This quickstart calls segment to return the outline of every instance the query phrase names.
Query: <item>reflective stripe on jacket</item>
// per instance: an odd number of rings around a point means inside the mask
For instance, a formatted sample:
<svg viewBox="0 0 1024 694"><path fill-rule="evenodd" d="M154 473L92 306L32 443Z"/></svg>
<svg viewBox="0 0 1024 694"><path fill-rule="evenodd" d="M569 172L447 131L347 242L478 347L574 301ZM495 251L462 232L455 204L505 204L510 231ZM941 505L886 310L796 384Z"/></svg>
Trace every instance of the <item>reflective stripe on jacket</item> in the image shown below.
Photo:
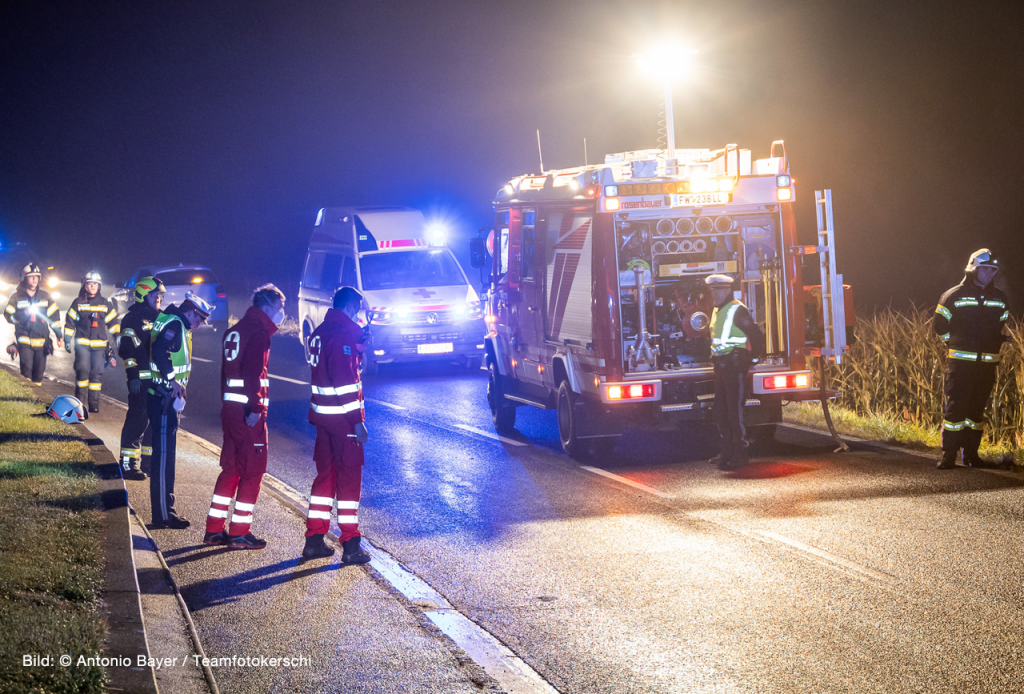
<svg viewBox="0 0 1024 694"><path fill-rule="evenodd" d="M966 361L996 363L1000 360L999 351L1006 338L1003 329L1009 315L1006 295L991 283L983 288L977 286L971 276L967 276L962 283L943 294L936 308L932 323L933 329L948 346L948 358Z"/></svg>
<svg viewBox="0 0 1024 694"><path fill-rule="evenodd" d="M365 420L362 387L359 371L359 366L364 345L360 343L363 333L361 328L339 309L329 309L323 322L310 336L311 396L309 422L337 431L351 432L356 424Z"/></svg>
<svg viewBox="0 0 1024 694"><path fill-rule="evenodd" d="M4 315L7 321L15 326L15 334L17 338L26 337L30 340L40 340L39 344L34 346L42 346L51 329L59 338L61 334L60 314L56 303L45 290L38 288L32 297L24 288L19 288L9 299ZM28 344L18 339L19 344Z"/></svg>
<svg viewBox="0 0 1024 694"><path fill-rule="evenodd" d="M78 298L74 299L65 317L64 328L65 339L73 339L76 346L82 346L98 349L106 348L109 336L116 336L120 329L117 311L112 301L98 294L94 297Z"/></svg>

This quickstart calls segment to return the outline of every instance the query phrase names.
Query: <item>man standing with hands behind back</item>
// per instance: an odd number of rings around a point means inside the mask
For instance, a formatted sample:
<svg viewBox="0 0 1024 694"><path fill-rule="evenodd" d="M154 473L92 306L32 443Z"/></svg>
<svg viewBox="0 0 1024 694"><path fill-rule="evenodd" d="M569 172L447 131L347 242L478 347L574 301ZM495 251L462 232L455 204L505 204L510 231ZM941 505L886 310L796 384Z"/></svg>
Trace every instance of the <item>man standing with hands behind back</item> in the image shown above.
<svg viewBox="0 0 1024 694"><path fill-rule="evenodd" d="M226 331L222 343L222 367L221 372L223 445L220 460L222 470L215 484L211 505L207 518L204 545L225 545L232 549L264 549L267 543L250 532L253 514L268 460L267 414L269 403L269 378L267 369L272 336L284 319L285 295L271 283L258 288L253 294L252 305L241 320ZM227 533L224 528L232 501L234 505Z"/></svg>
<svg viewBox="0 0 1024 694"><path fill-rule="evenodd" d="M343 551L342 564L366 564L371 558L361 549L357 513L359 504L364 457L363 444L368 440L359 370L361 355L365 347L365 334L355 321L362 304L362 295L353 287L343 287L337 291L323 322L311 335L309 346L312 392L309 421L316 426L316 438L313 456L317 471L310 497L305 546L302 553L304 559L330 557L335 551L324 544L324 537L330 529L331 508L336 504Z"/></svg>

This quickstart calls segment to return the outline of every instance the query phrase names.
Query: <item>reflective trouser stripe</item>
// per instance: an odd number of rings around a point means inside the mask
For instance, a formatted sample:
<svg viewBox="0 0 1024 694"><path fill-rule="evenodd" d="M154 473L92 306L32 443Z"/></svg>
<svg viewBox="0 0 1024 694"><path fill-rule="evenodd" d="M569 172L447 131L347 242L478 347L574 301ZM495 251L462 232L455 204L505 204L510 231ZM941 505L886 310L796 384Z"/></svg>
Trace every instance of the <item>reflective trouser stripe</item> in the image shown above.
<svg viewBox="0 0 1024 694"><path fill-rule="evenodd" d="M88 380L83 380L85 381L78 381L76 382L76 386L80 388L86 388L90 385Z"/></svg>
<svg viewBox="0 0 1024 694"><path fill-rule="evenodd" d="M952 422L947 420L943 420L943 428L949 431L960 431L966 428L981 431L984 429L985 421L977 422L970 419L966 419L959 422Z"/></svg>
<svg viewBox="0 0 1024 694"><path fill-rule="evenodd" d="M996 363L1000 362L1000 354L982 353L981 356L981 361L988 363Z"/></svg>
<svg viewBox="0 0 1024 694"><path fill-rule="evenodd" d="M226 510L223 510L212 508L211 507L207 515L216 518L220 518L227 519L230 513Z"/></svg>
<svg viewBox="0 0 1024 694"><path fill-rule="evenodd" d="M249 403L249 399L247 396L233 393L225 393L223 396L224 401L228 401L237 402L245 404Z"/></svg>
<svg viewBox="0 0 1024 694"><path fill-rule="evenodd" d="M141 453L141 448L121 448L121 455L128 457L138 457Z"/></svg>
<svg viewBox="0 0 1024 694"><path fill-rule="evenodd" d="M231 498L214 494L212 498L212 503L224 505L229 505L232 500Z"/></svg>
<svg viewBox="0 0 1024 694"><path fill-rule="evenodd" d="M101 383L91 383L90 381L89 386L89 390L101 391Z"/></svg>
<svg viewBox="0 0 1024 694"><path fill-rule="evenodd" d="M310 509L308 512L308 518L330 520L331 516L329 511L319 511Z"/></svg>
<svg viewBox="0 0 1024 694"><path fill-rule="evenodd" d="M32 339L27 336L19 336L17 340L18 344L30 344Z"/></svg>
<svg viewBox="0 0 1024 694"><path fill-rule="evenodd" d="M977 361L978 357L978 353L952 349L950 349L948 355L950 358L970 361Z"/></svg>
<svg viewBox="0 0 1024 694"><path fill-rule="evenodd" d="M337 509L358 509L359 503L358 501L349 501L337 500Z"/></svg>
<svg viewBox="0 0 1024 694"><path fill-rule="evenodd" d="M227 387L232 388L239 388L244 387L244 379L229 379L226 384Z"/></svg>
<svg viewBox="0 0 1024 694"><path fill-rule="evenodd" d="M141 449L141 452L143 456L151 456L152 454L152 447L143 446Z"/></svg>
<svg viewBox="0 0 1024 694"><path fill-rule="evenodd" d="M357 515L343 515L339 512L337 521L339 525L346 524L358 524L358 519Z"/></svg>
<svg viewBox="0 0 1024 694"><path fill-rule="evenodd" d="M240 515L236 513L231 515L231 523L236 524L251 524L252 520L252 515Z"/></svg>
<svg viewBox="0 0 1024 694"><path fill-rule="evenodd" d="M254 510L256 504L240 502L236 501L234 507L235 512L240 512L247 513L251 514Z"/></svg>
<svg viewBox="0 0 1024 694"><path fill-rule="evenodd" d="M361 389L361 384L350 384L350 385L335 387L324 387L312 386L312 393L315 395L342 395L359 392Z"/></svg>

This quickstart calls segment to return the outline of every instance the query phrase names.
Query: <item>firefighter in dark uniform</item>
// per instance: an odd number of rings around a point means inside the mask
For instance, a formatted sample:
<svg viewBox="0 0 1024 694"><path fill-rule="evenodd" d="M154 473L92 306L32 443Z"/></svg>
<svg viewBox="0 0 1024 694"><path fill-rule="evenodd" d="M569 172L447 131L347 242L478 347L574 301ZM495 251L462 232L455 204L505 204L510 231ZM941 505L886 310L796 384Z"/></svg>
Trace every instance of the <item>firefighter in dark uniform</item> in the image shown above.
<svg viewBox="0 0 1024 694"><path fill-rule="evenodd" d="M763 333L753 321L747 308L733 294L733 279L727 275L713 274L704 280L711 289L715 308L711 317L712 351L715 385L714 413L722 441L722 451L710 461L722 470L732 470L746 464L748 445L744 423L744 410L746 398L746 379L750 366L764 356L765 340Z"/></svg>
<svg viewBox="0 0 1024 694"><path fill-rule="evenodd" d="M144 277L136 283L134 291L135 302L122 319L118 353L124 363L128 385L128 409L121 434L121 447L120 458L124 479L144 480L150 469L151 436L147 406L148 392L151 378L150 361L150 332L159 313L165 289L161 281L152 277Z"/></svg>
<svg viewBox="0 0 1024 694"><path fill-rule="evenodd" d="M948 347L944 389L944 406L942 428L942 456L937 465L938 469L950 469L955 467L958 454L962 448L964 465L974 467L999 467L982 460L978 454L985 422L985 411L995 380L1001 345L1009 339L1004 327L1009 315L1006 295L992 283L998 269L998 262L989 250L982 248L971 255L963 282L942 294L933 319L933 328Z"/></svg>
<svg viewBox="0 0 1024 694"><path fill-rule="evenodd" d="M113 302L101 295L102 279L98 272L89 272L82 279L82 285L78 297L74 299L66 315L64 324L65 350L75 353L74 367L76 375L76 398L83 402L88 401L88 412L98 413L103 370L106 364L110 337L116 337L119 331L118 314Z"/></svg>
<svg viewBox="0 0 1024 694"><path fill-rule="evenodd" d="M150 428L152 432L151 491L152 526L157 528L186 529L191 523L177 515L174 504L176 437L180 413L185 406L186 390L191 371L192 351L191 332L208 319L213 308L205 301L189 292L179 306L170 305L158 315L151 331L150 358L151 380L148 389L147 404Z"/></svg>
<svg viewBox="0 0 1024 694"><path fill-rule="evenodd" d="M11 295L4 314L7 321L15 326L16 345L20 361L21 374L37 385L41 385L48 354L52 353L52 345L49 341L49 333L52 329L57 338L58 346L63 346L58 306L48 293L39 287L41 276L40 268L32 263L23 267L21 280L15 293Z"/></svg>

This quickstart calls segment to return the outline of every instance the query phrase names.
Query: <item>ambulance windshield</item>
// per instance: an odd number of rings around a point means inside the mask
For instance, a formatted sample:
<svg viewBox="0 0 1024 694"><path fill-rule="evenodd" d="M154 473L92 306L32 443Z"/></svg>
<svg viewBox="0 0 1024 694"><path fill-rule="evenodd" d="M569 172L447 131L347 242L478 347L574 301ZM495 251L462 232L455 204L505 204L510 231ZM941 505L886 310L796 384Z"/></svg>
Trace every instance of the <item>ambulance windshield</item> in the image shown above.
<svg viewBox="0 0 1024 694"><path fill-rule="evenodd" d="M395 251L361 256L360 261L363 290L383 290L399 288L411 288L462 285L466 282L455 260L447 248L429 251Z"/></svg>

